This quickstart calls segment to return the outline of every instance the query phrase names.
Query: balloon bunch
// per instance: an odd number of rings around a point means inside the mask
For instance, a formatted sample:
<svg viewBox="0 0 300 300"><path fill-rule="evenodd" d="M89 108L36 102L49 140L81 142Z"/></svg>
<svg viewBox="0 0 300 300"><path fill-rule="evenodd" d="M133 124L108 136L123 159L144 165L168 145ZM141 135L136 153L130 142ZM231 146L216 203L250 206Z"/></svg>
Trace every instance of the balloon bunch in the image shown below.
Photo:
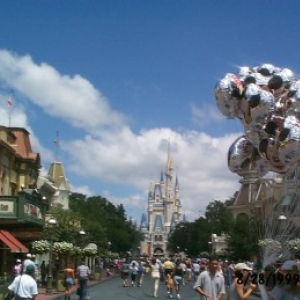
<svg viewBox="0 0 300 300"><path fill-rule="evenodd" d="M238 138L231 146L228 153L228 166L231 171L240 175L242 171L250 167L258 171L259 175L263 176L269 171L284 174L292 172L295 168L300 160L300 80L295 78L294 74L289 68L278 68L271 64L263 64L252 68L248 67L240 67L238 74L227 73L217 84L215 88L215 97L217 105L222 114L228 118L236 118L240 119L244 127L244 135Z"/></svg>

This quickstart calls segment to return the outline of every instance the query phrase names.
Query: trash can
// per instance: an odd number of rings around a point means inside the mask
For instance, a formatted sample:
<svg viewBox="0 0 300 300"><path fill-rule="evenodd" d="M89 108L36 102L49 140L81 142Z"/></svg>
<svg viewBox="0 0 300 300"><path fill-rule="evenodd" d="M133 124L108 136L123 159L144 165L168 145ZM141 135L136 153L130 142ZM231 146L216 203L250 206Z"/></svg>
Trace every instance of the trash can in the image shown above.
<svg viewBox="0 0 300 300"><path fill-rule="evenodd" d="M65 279L64 270L59 270L57 274L57 284L56 288L58 292L63 292L65 291L64 280Z"/></svg>

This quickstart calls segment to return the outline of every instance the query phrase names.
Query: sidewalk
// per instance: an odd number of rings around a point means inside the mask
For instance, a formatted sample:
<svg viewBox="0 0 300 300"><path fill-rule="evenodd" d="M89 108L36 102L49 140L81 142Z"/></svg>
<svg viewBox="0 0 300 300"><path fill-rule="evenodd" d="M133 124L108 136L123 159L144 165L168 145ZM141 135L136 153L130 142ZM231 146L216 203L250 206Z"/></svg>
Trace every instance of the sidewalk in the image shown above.
<svg viewBox="0 0 300 300"><path fill-rule="evenodd" d="M46 293L46 288L44 287L38 289L38 295L36 298L36 300L64 300L65 292L59 292L54 289L53 288L53 292L51 295L47 294ZM107 278L106 273L103 269L102 275L102 279L100 280L90 280L88 281L88 285L89 287L92 286L99 284L115 277L119 275L117 274L113 274L112 276L108 277ZM75 293L78 286L79 285L75 285L72 289L72 294Z"/></svg>

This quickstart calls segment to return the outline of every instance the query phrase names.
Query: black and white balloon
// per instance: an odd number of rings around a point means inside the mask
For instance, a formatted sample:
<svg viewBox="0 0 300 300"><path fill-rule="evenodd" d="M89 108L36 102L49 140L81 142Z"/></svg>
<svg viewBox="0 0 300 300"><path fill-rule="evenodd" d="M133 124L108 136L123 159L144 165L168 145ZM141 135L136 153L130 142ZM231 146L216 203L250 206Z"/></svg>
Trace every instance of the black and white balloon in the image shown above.
<svg viewBox="0 0 300 300"><path fill-rule="evenodd" d="M228 73L216 84L215 91L215 99L218 107L222 114L228 118L239 118L244 126L244 135L237 139L231 146L228 153L228 166L231 172L241 175L248 167L256 169L261 177L270 170L282 174L287 174L294 171L295 165L300 164L300 79L295 78L294 72L288 68L282 68L266 63L259 66L251 67L245 66L241 67L236 74Z"/></svg>

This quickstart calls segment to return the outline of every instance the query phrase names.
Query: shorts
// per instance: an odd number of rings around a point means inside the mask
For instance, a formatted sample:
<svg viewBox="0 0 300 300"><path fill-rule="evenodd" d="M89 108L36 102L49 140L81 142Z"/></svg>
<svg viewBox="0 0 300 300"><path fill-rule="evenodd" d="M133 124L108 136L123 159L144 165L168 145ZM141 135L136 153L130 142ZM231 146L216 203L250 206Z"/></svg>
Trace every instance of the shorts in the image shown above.
<svg viewBox="0 0 300 300"><path fill-rule="evenodd" d="M182 278L183 280L182 276L174 276L173 280L174 278L174 284L177 285L182 284Z"/></svg>
<svg viewBox="0 0 300 300"><path fill-rule="evenodd" d="M167 276L167 275L172 273L172 269L165 269L164 271L164 275Z"/></svg>
<svg viewBox="0 0 300 300"><path fill-rule="evenodd" d="M121 272L121 278L123 279L127 279L129 276L129 272Z"/></svg>
<svg viewBox="0 0 300 300"><path fill-rule="evenodd" d="M72 277L67 277L65 280L66 285L69 286L74 284L74 281Z"/></svg>

